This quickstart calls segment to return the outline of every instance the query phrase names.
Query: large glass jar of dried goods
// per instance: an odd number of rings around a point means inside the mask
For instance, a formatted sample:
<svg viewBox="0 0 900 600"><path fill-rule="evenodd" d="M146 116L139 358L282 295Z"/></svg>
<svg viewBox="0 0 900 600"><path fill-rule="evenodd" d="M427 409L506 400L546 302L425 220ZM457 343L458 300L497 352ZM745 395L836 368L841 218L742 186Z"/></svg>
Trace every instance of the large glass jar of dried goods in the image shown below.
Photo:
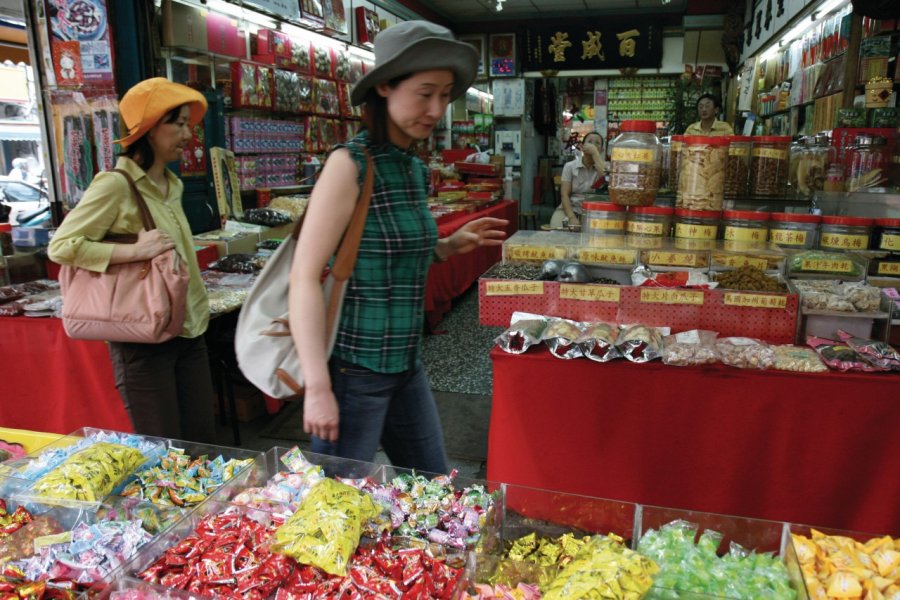
<svg viewBox="0 0 900 600"><path fill-rule="evenodd" d="M808 137L804 137L792 142L789 147L788 193L792 195L797 195L797 177L798 167L800 163L801 157L806 151L812 140Z"/></svg>
<svg viewBox="0 0 900 600"><path fill-rule="evenodd" d="M656 126L654 121L623 121L621 128L621 132L610 144L611 151L609 193L610 198L615 204L647 206L654 204L660 181L660 165L661 145L656 133Z"/></svg>
<svg viewBox="0 0 900 600"><path fill-rule="evenodd" d="M685 136L680 161L678 190L676 207L694 210L713 211L721 210L723 205L725 166L729 142L728 136Z"/></svg>
<svg viewBox="0 0 900 600"><path fill-rule="evenodd" d="M830 165L834 161L835 149L831 146L829 137L825 134L820 134L808 142L798 159L794 188L797 196L806 199L811 199L816 191L824 191L826 178Z"/></svg>
<svg viewBox="0 0 900 600"><path fill-rule="evenodd" d="M750 190L752 196L762 198L781 198L785 196L787 187L789 164L789 148L791 140L790 136L755 136L753 140L753 147L751 153L751 179Z"/></svg>
<svg viewBox="0 0 900 600"><path fill-rule="evenodd" d="M677 190L678 182L678 173L679 163L685 135L671 135L670 148L668 158L668 166L670 181L670 189Z"/></svg>
<svg viewBox="0 0 900 600"><path fill-rule="evenodd" d="M726 160L724 191L724 197L731 199L748 197L749 192L752 140L752 136L729 136L728 156Z"/></svg>
<svg viewBox="0 0 900 600"><path fill-rule="evenodd" d="M887 143L885 137L861 134L856 137L854 145L849 148L849 169L846 180L846 190L850 192L865 190L869 188L884 186L887 180L886 173L891 161L891 156L888 152Z"/></svg>

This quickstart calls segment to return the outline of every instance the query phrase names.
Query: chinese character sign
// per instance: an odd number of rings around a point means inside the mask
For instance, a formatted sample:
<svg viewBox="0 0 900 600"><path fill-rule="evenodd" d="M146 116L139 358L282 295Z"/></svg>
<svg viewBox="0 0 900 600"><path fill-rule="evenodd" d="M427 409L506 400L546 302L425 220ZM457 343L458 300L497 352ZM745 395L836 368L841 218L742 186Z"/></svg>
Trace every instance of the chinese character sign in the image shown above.
<svg viewBox="0 0 900 600"><path fill-rule="evenodd" d="M523 41L525 47L524 70L542 70L546 69L561 70L634 67L639 68L659 68L662 57L662 39L660 26L653 24L634 26L607 24L601 25L594 20L583 24L569 25L562 27L534 27L524 32ZM603 47L606 39L608 47Z"/></svg>

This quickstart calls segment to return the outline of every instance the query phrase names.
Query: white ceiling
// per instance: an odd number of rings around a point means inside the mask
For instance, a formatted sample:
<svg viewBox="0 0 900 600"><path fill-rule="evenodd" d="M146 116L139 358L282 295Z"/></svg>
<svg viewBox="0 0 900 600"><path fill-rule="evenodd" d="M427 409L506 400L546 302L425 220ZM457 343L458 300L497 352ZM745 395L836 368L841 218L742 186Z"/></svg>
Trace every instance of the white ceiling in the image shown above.
<svg viewBox="0 0 900 600"><path fill-rule="evenodd" d="M687 0L636 0L503 0L502 11L496 11L497 0L419 0L420 4L443 16L452 23L481 20L535 19L623 14L636 14L650 10L654 12L681 12L686 8Z"/></svg>

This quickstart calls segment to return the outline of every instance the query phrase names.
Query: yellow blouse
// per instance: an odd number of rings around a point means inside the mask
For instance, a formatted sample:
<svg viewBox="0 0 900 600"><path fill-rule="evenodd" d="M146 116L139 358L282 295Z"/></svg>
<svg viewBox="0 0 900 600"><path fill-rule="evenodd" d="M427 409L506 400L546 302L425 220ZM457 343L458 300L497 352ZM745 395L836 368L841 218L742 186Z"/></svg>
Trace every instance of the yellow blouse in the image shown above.
<svg viewBox="0 0 900 600"><path fill-rule="evenodd" d="M118 173L102 172L96 176L75 208L67 215L49 243L48 256L55 262L99 272L105 271L109 265L113 244L100 242L108 234L138 233L143 228L139 210L126 179ZM185 321L181 337L196 338L205 332L209 320L208 297L201 278L190 228L181 204L183 184L171 171L165 170L169 185L168 196L164 197L161 191L134 161L126 157L120 157L115 166L131 175L147 204L156 226L171 236L175 243L176 250L190 270L191 277L188 289Z"/></svg>

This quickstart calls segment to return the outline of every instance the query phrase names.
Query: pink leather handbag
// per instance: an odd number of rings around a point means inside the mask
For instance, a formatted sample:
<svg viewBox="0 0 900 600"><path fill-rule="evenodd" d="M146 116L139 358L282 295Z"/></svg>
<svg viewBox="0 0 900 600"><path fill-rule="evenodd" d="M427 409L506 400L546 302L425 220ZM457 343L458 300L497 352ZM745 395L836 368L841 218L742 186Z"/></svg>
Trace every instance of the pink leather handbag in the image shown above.
<svg viewBox="0 0 900 600"><path fill-rule="evenodd" d="M105 272L97 272L66 265L62 266L59 276L63 298L62 320L64 328L69 337L76 339L145 343L158 343L166 341L180 334L184 323L187 291L190 273L174 248L150 260L110 265ZM127 179L133 196L139 207L144 228L149 231L156 227L146 203L129 174L123 170L114 169ZM106 236L103 241L118 243L133 243L138 239L134 234L116 235Z"/></svg>

